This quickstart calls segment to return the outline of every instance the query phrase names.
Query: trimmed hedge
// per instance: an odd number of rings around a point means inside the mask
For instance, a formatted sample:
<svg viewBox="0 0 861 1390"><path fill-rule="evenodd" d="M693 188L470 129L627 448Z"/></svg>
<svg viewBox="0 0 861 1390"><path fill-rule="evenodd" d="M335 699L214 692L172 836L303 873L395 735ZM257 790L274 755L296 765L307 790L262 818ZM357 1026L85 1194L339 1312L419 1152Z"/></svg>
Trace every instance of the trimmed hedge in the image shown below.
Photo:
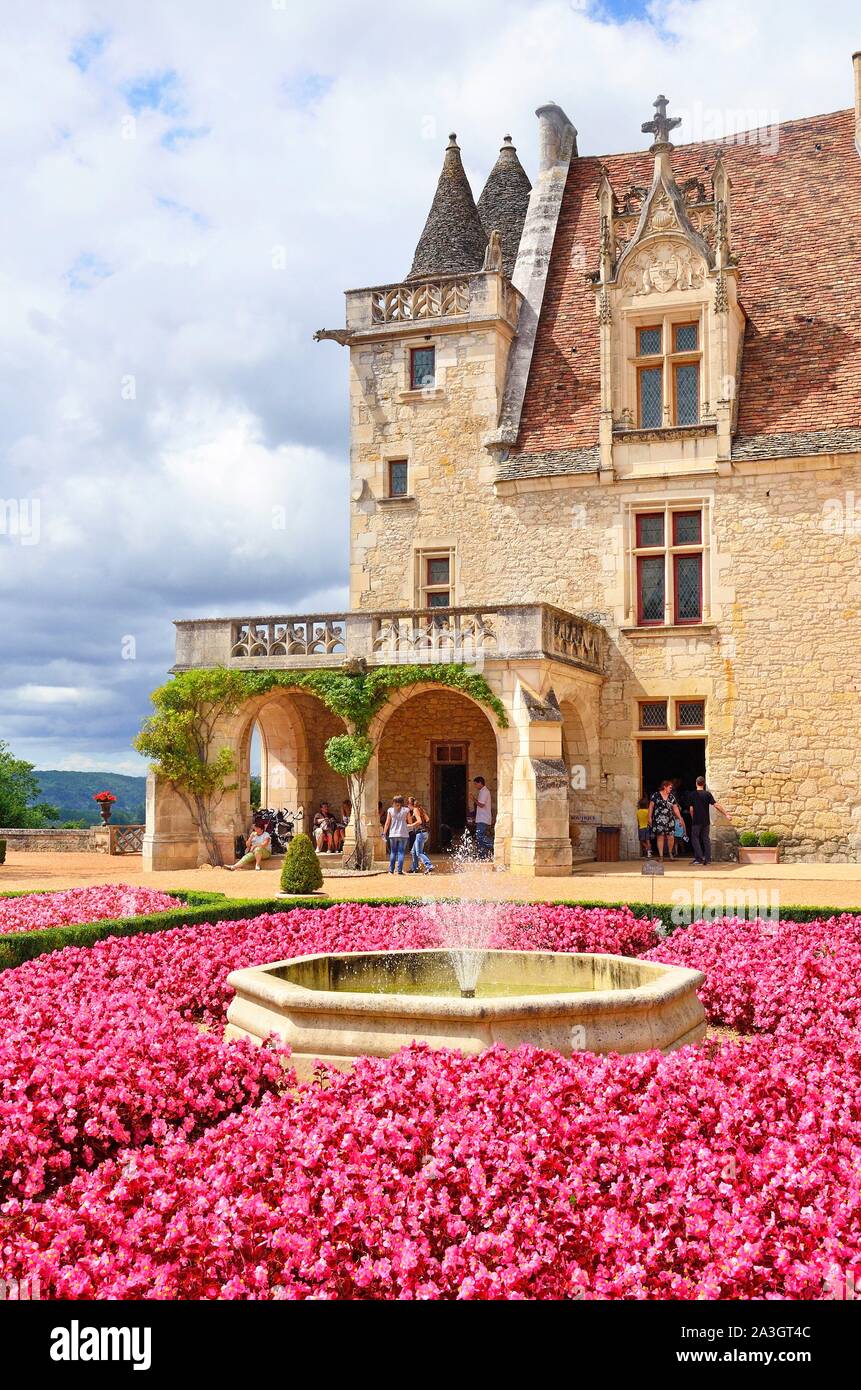
<svg viewBox="0 0 861 1390"><path fill-rule="evenodd" d="M12 933L0 937L0 970L11 968L45 953L73 946L87 947L107 937L146 934L202 923L248 919L267 914L288 912L297 908L323 910L329 907L358 904L371 907L416 906L416 900L411 898L332 899L316 897L285 899L227 899L224 894L165 890L188 901L187 908L136 917L62 926L37 931ZM550 906L630 910L636 918L656 919L668 933L680 928L673 920L673 913L681 910L677 904L659 904L562 900L542 900ZM848 914L861 916L861 908L787 906L780 908L777 915L780 921L805 922ZM754 919L762 914L757 907L740 905L730 915L745 919ZM690 920L728 915L722 910L704 908ZM506 900L509 905L528 907L530 903Z"/></svg>

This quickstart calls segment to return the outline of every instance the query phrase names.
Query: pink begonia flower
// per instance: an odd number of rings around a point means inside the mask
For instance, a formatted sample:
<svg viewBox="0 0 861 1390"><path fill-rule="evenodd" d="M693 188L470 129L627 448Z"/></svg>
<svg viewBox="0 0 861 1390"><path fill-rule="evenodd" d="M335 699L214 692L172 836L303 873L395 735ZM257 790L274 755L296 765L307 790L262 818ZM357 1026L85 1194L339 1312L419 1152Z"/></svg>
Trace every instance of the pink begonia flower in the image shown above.
<svg viewBox="0 0 861 1390"><path fill-rule="evenodd" d="M707 975L701 995L710 1019L748 1036L658 1053L603 1057L495 1047L473 1058L414 1044L388 1060L361 1058L348 1076L329 1070L322 1084L294 1086L282 1053L222 1040L231 969L309 952L436 946L432 926L417 908L354 905L191 927L54 953L0 975L0 1175L7 1197L0 1222L0 1276L39 1276L44 1297L238 1299L562 1299L833 1298L861 1283L861 918L847 915L807 924L727 921L694 924L659 942L653 925L623 910L519 906L501 908L495 945L528 949L607 951L696 966Z"/></svg>

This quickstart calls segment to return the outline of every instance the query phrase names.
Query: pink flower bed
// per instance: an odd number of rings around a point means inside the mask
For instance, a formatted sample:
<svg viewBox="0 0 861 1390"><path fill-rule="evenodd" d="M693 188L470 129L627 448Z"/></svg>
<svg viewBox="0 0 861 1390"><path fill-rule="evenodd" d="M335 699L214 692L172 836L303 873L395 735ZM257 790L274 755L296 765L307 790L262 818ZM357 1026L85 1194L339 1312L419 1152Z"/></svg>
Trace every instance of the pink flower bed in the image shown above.
<svg viewBox="0 0 861 1390"><path fill-rule="evenodd" d="M75 924L162 912L182 905L178 900L164 893L146 888L123 885L104 885L50 893L35 893L8 899L0 899L0 935L15 932L39 930L69 924Z"/></svg>
<svg viewBox="0 0 861 1390"><path fill-rule="evenodd" d="M861 918L847 914L824 921L779 923L726 919L710 924L701 922L676 931L646 957L702 970L708 979L699 994L710 1019L745 1033L762 1032L797 1040L813 1034L857 1035L861 1020Z"/></svg>
<svg viewBox="0 0 861 1390"><path fill-rule="evenodd" d="M416 908L348 906L193 927L54 953L0 975L0 1171L9 1192L0 1229L0 1276L40 1275L44 1296L206 1298L560 1298L822 1298L846 1278L861 1279L861 1043L861 918L804 924L698 923L659 943L652 927L625 911L519 906L503 909L495 945L572 950L595 949L695 965L708 975L703 997L710 1018L759 1037L623 1058L494 1049L473 1059L413 1046L388 1062L365 1058L348 1077L332 1073L325 1085L284 1090L284 1058L221 1039L231 969L302 953L434 945L433 926Z"/></svg>
<svg viewBox="0 0 861 1390"><path fill-rule="evenodd" d="M326 1089L307 1088L231 1117L199 1140L126 1154L75 1181L35 1213L26 1208L8 1217L9 1274L39 1274L43 1286L59 1297L264 1298L821 1298L848 1269L861 1274L858 1174L852 1151L861 1139L859 1055L833 1059L804 1047L758 1043L618 1058L563 1058L531 1048L472 1057L411 1047L389 1062L365 1059L349 1077L334 1076Z"/></svg>

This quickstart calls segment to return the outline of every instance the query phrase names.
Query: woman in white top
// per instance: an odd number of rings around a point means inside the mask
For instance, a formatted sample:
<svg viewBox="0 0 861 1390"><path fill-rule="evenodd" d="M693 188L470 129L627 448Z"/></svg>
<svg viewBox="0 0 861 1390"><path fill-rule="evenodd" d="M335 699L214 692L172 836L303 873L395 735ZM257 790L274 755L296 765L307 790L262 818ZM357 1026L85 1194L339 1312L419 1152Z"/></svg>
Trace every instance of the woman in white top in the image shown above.
<svg viewBox="0 0 861 1390"><path fill-rule="evenodd" d="M246 842L246 853L234 864L225 866L228 870L232 871L253 863L256 871L260 871L262 861L270 857L271 853L271 838L262 822L255 821L251 833Z"/></svg>
<svg viewBox="0 0 861 1390"><path fill-rule="evenodd" d="M403 865L409 838L408 823L409 813L402 796L395 796L388 810L382 833L384 837L388 836L390 851L389 873L393 875L397 864L397 873L403 874Z"/></svg>

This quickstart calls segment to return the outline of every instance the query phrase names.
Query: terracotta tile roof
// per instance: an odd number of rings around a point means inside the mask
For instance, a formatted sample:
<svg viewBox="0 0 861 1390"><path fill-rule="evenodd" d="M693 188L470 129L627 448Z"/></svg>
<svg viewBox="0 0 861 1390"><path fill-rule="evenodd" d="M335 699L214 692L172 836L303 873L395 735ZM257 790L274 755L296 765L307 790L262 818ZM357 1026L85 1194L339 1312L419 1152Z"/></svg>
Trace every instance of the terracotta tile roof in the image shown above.
<svg viewBox="0 0 861 1390"><path fill-rule="evenodd" d="M710 174L720 147L732 184L732 244L740 260L739 295L748 317L738 421L739 457L768 457L766 438L786 437L788 447L800 453L811 431L858 449L861 423L861 159L854 145L854 112L844 111L781 124L777 151L771 154L767 144L697 144L677 147L672 157L676 180L698 177L710 191ZM572 159L555 241L517 445L522 456L585 449L597 443L599 396L599 341L594 292L584 275L598 266L599 215L596 194L602 165L606 166L618 201L631 185L650 185L653 161L648 152Z"/></svg>

